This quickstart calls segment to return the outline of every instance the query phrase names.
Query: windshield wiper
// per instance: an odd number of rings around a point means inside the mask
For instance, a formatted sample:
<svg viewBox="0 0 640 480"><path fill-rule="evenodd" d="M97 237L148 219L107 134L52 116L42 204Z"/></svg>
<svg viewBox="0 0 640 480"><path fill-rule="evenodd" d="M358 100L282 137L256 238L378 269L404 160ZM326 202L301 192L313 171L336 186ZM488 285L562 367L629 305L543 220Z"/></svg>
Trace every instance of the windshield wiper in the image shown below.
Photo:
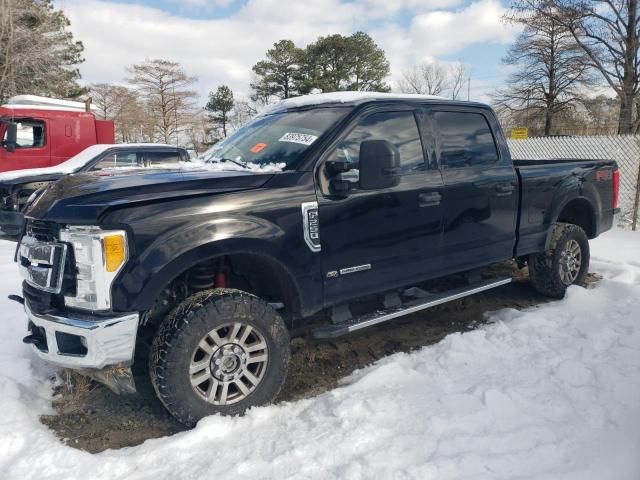
<svg viewBox="0 0 640 480"><path fill-rule="evenodd" d="M230 162L243 168L250 170L252 170L252 169L247 163L228 158L222 158L218 159L215 159L221 163Z"/></svg>

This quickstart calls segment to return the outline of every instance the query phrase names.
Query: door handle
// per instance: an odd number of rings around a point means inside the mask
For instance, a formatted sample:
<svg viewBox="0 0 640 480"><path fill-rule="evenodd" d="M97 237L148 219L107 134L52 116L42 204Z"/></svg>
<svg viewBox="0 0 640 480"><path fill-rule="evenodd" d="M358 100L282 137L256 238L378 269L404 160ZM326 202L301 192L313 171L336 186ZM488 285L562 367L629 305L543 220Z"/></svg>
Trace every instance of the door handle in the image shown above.
<svg viewBox="0 0 640 480"><path fill-rule="evenodd" d="M418 203L419 207L423 207L436 206L441 203L442 196L437 192L432 192L428 193L420 193L418 196Z"/></svg>
<svg viewBox="0 0 640 480"><path fill-rule="evenodd" d="M490 187L492 184L493 186L493 181L489 180L484 180L482 181L476 181L472 183L472 186L478 188L483 188Z"/></svg>
<svg viewBox="0 0 640 480"><path fill-rule="evenodd" d="M514 192L515 188L512 184L500 184L495 187L496 192L496 196L506 196L510 195Z"/></svg>

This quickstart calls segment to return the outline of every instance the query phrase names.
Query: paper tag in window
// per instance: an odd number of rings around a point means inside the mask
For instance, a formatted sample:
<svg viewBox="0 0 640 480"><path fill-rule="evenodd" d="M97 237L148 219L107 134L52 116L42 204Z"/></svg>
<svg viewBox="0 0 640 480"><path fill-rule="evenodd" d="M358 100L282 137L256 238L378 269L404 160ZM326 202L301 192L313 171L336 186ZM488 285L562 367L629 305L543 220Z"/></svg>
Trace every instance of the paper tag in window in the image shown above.
<svg viewBox="0 0 640 480"><path fill-rule="evenodd" d="M250 148L250 152L256 154L263 150L263 149L267 147L267 144L265 143L257 143L252 147Z"/></svg>
<svg viewBox="0 0 640 480"><path fill-rule="evenodd" d="M285 142L296 143L306 145L311 145L318 137L314 135L309 134L297 133L286 133L278 140L281 142Z"/></svg>

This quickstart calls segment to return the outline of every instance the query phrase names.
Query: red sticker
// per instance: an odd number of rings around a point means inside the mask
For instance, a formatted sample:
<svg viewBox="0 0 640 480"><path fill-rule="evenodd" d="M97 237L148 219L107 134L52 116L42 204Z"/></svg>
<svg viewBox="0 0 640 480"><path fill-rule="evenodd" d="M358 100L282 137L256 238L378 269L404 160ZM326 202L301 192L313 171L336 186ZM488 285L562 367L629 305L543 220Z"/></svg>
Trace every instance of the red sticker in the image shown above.
<svg viewBox="0 0 640 480"><path fill-rule="evenodd" d="M256 154L263 150L263 149L267 147L267 144L265 143L257 143L257 144L253 146L249 151L255 154Z"/></svg>

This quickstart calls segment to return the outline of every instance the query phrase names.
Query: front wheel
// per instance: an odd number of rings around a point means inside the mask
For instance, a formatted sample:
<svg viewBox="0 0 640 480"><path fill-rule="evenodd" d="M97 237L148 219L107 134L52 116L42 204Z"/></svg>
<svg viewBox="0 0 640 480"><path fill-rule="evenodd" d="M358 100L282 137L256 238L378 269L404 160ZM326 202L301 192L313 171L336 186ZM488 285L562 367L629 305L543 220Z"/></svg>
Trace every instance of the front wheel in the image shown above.
<svg viewBox="0 0 640 480"><path fill-rule="evenodd" d="M157 395L169 412L185 425L192 426L203 417L217 413L228 415L242 414L248 407L266 404L275 398L285 381L289 359L289 334L282 319L274 309L261 299L242 291L227 289L202 291L185 300L162 323L151 347L150 362L151 380Z"/></svg>
<svg viewBox="0 0 640 480"><path fill-rule="evenodd" d="M538 292L554 298L563 298L568 287L573 284L583 285L588 272L590 255L588 239L584 231L581 227L571 224L559 223L554 226L549 249L544 252L530 255L528 261L529 274L531 283Z"/></svg>

